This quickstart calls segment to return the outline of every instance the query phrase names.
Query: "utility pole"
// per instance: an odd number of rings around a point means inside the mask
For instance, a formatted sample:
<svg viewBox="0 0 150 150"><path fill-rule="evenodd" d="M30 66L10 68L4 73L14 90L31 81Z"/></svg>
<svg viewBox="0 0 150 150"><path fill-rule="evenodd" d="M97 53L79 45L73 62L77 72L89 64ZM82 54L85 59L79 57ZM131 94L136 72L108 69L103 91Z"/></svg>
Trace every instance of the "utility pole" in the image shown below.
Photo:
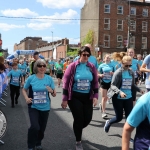
<svg viewBox="0 0 150 150"><path fill-rule="evenodd" d="M54 52L53 47L54 49L53 40L53 31L51 31L52 35L52 57L53 55L53 50Z"/></svg>
<svg viewBox="0 0 150 150"><path fill-rule="evenodd" d="M127 17L128 27L127 40L128 41L127 44L127 48L131 47L130 46L130 24L131 26L130 14L131 10L130 9L130 0L129 0L128 4L129 2L129 8L128 6L129 10L129 15Z"/></svg>

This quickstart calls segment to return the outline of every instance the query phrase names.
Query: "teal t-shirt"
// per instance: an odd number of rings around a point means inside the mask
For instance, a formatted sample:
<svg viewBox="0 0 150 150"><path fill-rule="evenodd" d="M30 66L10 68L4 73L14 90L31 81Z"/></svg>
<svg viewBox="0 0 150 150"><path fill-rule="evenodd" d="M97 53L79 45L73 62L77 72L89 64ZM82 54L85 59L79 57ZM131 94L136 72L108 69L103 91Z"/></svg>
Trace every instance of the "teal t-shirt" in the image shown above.
<svg viewBox="0 0 150 150"><path fill-rule="evenodd" d="M53 61L49 61L49 63L51 66L51 70L54 70L55 62Z"/></svg>
<svg viewBox="0 0 150 150"><path fill-rule="evenodd" d="M90 92L91 82L93 79L93 77L89 67L85 65L88 63L80 63L76 68L76 70L74 78L73 91L74 91L82 93L88 93Z"/></svg>
<svg viewBox="0 0 150 150"><path fill-rule="evenodd" d="M144 120L147 116L150 123L150 92L147 93L143 95L137 100L136 104L132 110L132 111L128 117L127 120L128 124L129 124L134 127L137 127L143 120L144 122Z"/></svg>
<svg viewBox="0 0 150 150"><path fill-rule="evenodd" d="M137 60L137 61L140 67L141 66L142 66L143 61L141 60Z"/></svg>
<svg viewBox="0 0 150 150"><path fill-rule="evenodd" d="M31 108L34 108L38 110L45 111L50 110L50 100L48 90L47 91L46 86L48 86L52 88L53 89L55 88L53 80L50 76L45 74L43 79L38 78L35 74L28 77L28 78L25 83L24 88L27 90L30 86L30 85L32 86L33 94L33 98Z"/></svg>
<svg viewBox="0 0 150 150"><path fill-rule="evenodd" d="M120 95L119 93L118 95L118 99L125 100L131 98L132 96L131 88L132 84L132 75L130 75L128 71L123 71L122 74L122 84L120 90L126 94L126 97L125 98L121 98Z"/></svg>
<svg viewBox="0 0 150 150"><path fill-rule="evenodd" d="M14 70L12 69L8 74L7 76L10 77L10 84L17 86L20 86L20 80L22 76L23 76L21 71L17 69L18 70Z"/></svg>
<svg viewBox="0 0 150 150"><path fill-rule="evenodd" d="M95 64L93 65L97 68L95 69L98 69L98 64L97 59L93 56L91 55L88 59L89 62L93 64ZM80 57L78 55L74 60L74 62L78 60Z"/></svg>
<svg viewBox="0 0 150 150"><path fill-rule="evenodd" d="M107 83L111 82L112 76L110 73L110 72L114 72L114 68L112 64L112 63L107 64L105 63L104 63L100 65L98 69L99 73L104 74L104 77L101 79L106 83Z"/></svg>
<svg viewBox="0 0 150 150"><path fill-rule="evenodd" d="M59 63L61 64L57 63L55 65L56 70L58 74L62 74L63 72L63 64Z"/></svg>
<svg viewBox="0 0 150 150"><path fill-rule="evenodd" d="M114 60L111 60L111 63L115 70L119 69L115 66L118 66L119 62Z"/></svg>
<svg viewBox="0 0 150 150"><path fill-rule="evenodd" d="M135 78L139 77L138 76L137 72L138 70L138 63L137 59L132 59L132 64L131 69L133 70Z"/></svg>
<svg viewBox="0 0 150 150"><path fill-rule="evenodd" d="M20 71L21 69L22 74L25 75L26 73L27 66L24 62L23 64L20 64L18 68Z"/></svg>

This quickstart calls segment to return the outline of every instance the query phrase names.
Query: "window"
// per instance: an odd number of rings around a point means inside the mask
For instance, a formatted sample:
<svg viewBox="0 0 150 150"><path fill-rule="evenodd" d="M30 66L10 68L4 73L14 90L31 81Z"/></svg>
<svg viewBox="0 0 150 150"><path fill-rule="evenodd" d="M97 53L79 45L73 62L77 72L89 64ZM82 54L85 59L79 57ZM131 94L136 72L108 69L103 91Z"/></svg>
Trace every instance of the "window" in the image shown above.
<svg viewBox="0 0 150 150"><path fill-rule="evenodd" d="M108 18L104 18L104 28L105 30L109 30L110 28L110 19Z"/></svg>
<svg viewBox="0 0 150 150"><path fill-rule="evenodd" d="M123 6L118 6L117 10L117 14L123 14Z"/></svg>
<svg viewBox="0 0 150 150"><path fill-rule="evenodd" d="M142 21L142 32L147 32L148 24L146 21Z"/></svg>
<svg viewBox="0 0 150 150"><path fill-rule="evenodd" d="M117 30L121 30L122 32L123 28L123 20L117 20Z"/></svg>
<svg viewBox="0 0 150 150"><path fill-rule="evenodd" d="M109 48L110 46L110 35L104 35L104 46L105 48Z"/></svg>
<svg viewBox="0 0 150 150"><path fill-rule="evenodd" d="M136 21L132 20L131 19L130 26L130 31L136 31Z"/></svg>
<svg viewBox="0 0 150 150"><path fill-rule="evenodd" d="M142 37L142 49L147 49L147 37Z"/></svg>
<svg viewBox="0 0 150 150"><path fill-rule="evenodd" d="M148 9L143 9L142 15L145 17L148 17Z"/></svg>
<svg viewBox="0 0 150 150"><path fill-rule="evenodd" d="M136 15L136 8L132 7L131 6L130 14L132 15Z"/></svg>
<svg viewBox="0 0 150 150"><path fill-rule="evenodd" d="M104 7L104 13L110 13L110 5L109 4L105 4Z"/></svg>
<svg viewBox="0 0 150 150"><path fill-rule="evenodd" d="M117 38L117 48L122 48L123 46L123 37L120 35L118 35Z"/></svg>
<svg viewBox="0 0 150 150"><path fill-rule="evenodd" d="M130 37L130 48L135 48L135 36L131 36L133 37Z"/></svg>

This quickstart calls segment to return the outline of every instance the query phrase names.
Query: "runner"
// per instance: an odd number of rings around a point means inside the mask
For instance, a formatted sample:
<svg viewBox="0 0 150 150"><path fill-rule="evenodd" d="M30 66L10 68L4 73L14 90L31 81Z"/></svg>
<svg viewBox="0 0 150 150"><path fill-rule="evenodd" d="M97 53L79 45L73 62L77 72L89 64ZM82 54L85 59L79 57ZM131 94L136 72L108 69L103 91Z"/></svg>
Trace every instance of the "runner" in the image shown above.
<svg viewBox="0 0 150 150"><path fill-rule="evenodd" d="M72 113L74 119L73 128L76 139L76 150L83 150L82 144L81 141L83 128L85 128L90 122L92 118L93 112L93 105L96 106L98 101L98 84L97 71L93 64L88 62L88 57L90 57L91 53L89 48L85 46L81 48L79 52L80 57L78 61L71 63L67 69L64 75L63 82L63 98L62 103L61 105L64 110L68 105Z"/></svg>
<svg viewBox="0 0 150 150"><path fill-rule="evenodd" d="M150 148L150 122L149 124L150 116L150 92L149 92L140 97L129 116L128 117L126 122L124 126L122 137L122 150L129 150L129 140L131 136L132 131L136 128L136 134L134 140L134 150L149 150Z"/></svg>
<svg viewBox="0 0 150 150"><path fill-rule="evenodd" d="M150 55L147 55L145 58L141 67L140 70L141 71L145 73L146 73L146 77L145 84L147 91L150 91Z"/></svg>
<svg viewBox="0 0 150 150"><path fill-rule="evenodd" d="M54 71L55 61L54 62L53 57L51 57L51 61L50 59L49 63L51 66L51 72L53 77L55 77L55 69Z"/></svg>
<svg viewBox="0 0 150 150"><path fill-rule="evenodd" d="M28 104L28 109L30 120L31 125L28 131L28 141L27 139L28 146L28 150L34 150L35 146L36 148L36 150L41 150L43 149L41 143L44 137L44 132L46 127L50 109L50 101L49 92L54 98L56 95L56 93L54 83L51 77L50 76L45 74L46 69L46 65L45 61L39 59L35 62L33 70L35 74L29 77L26 82L22 91L27 104ZM29 92L29 95L27 95L27 91L28 89L32 91Z"/></svg>
<svg viewBox="0 0 150 150"><path fill-rule="evenodd" d="M125 112L125 117L127 118L131 111L133 107L133 91L137 91L142 93L143 94L144 92L138 88L135 84L134 79L134 72L130 69L132 60L133 59L129 56L124 56L122 60L122 67L116 70L114 74L111 82L111 86L107 94L108 98L112 98L113 106L115 111L116 117L115 117L111 119L106 121L104 128L104 130L106 133L109 132L109 129L111 126L113 124L121 121L123 117L123 109Z"/></svg>
<svg viewBox="0 0 150 150"><path fill-rule="evenodd" d="M63 64L61 64L61 60L59 59L57 63L55 64L56 72L56 76L58 80L58 89L60 86L63 75Z"/></svg>
<svg viewBox="0 0 150 150"><path fill-rule="evenodd" d="M12 70L8 73L7 77L10 78L10 90L11 102L11 106L12 108L16 107L14 105L14 101L16 105L17 103L18 105L18 99L20 95L20 80L23 82L21 83L23 86L24 82L24 79L21 71L19 69L18 71L18 66L17 68L18 64L14 62L12 64Z"/></svg>
<svg viewBox="0 0 150 150"><path fill-rule="evenodd" d="M114 71L114 67L113 67L111 62L110 61L110 54L105 54L103 61L104 59L104 63L99 66L98 71L101 74L98 74L100 78L100 91L102 98L101 103L99 104L101 112L102 112L102 118L108 117L107 116L107 115L105 111L106 107L106 103L108 98L107 97L107 92L110 87L110 85L112 77Z"/></svg>

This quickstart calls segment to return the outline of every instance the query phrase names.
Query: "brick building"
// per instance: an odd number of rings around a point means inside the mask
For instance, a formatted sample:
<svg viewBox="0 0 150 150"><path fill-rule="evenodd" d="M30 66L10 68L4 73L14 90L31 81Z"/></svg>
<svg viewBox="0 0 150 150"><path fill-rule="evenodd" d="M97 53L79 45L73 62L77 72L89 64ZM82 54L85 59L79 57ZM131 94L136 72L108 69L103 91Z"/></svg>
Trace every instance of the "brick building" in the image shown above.
<svg viewBox="0 0 150 150"><path fill-rule="evenodd" d="M19 50L35 50L38 46L43 45L49 43L46 41L42 40L42 37L27 37L23 39L23 41L22 39L18 45L17 42L14 46L14 51Z"/></svg>
<svg viewBox="0 0 150 150"><path fill-rule="evenodd" d="M83 41L83 39L87 33L89 29L93 30L95 34L94 37L94 41L93 46L99 47L99 55L103 55L105 53L111 53L117 51L126 51L126 47L131 47L135 48L136 52L136 53L140 53L142 54L146 53L150 53L150 24L149 20L150 12L150 3L146 2L145 1L145 0L110 0L86 0L84 7L81 10L81 29L80 33L81 41Z"/></svg>
<svg viewBox="0 0 150 150"><path fill-rule="evenodd" d="M65 39L60 40L48 43L44 45L39 46L36 50L36 51L40 52L40 54L46 58L49 58L55 55L52 53L56 53L56 58L53 59L64 58L65 58L67 53L67 47L69 43L69 41L66 37Z"/></svg>

